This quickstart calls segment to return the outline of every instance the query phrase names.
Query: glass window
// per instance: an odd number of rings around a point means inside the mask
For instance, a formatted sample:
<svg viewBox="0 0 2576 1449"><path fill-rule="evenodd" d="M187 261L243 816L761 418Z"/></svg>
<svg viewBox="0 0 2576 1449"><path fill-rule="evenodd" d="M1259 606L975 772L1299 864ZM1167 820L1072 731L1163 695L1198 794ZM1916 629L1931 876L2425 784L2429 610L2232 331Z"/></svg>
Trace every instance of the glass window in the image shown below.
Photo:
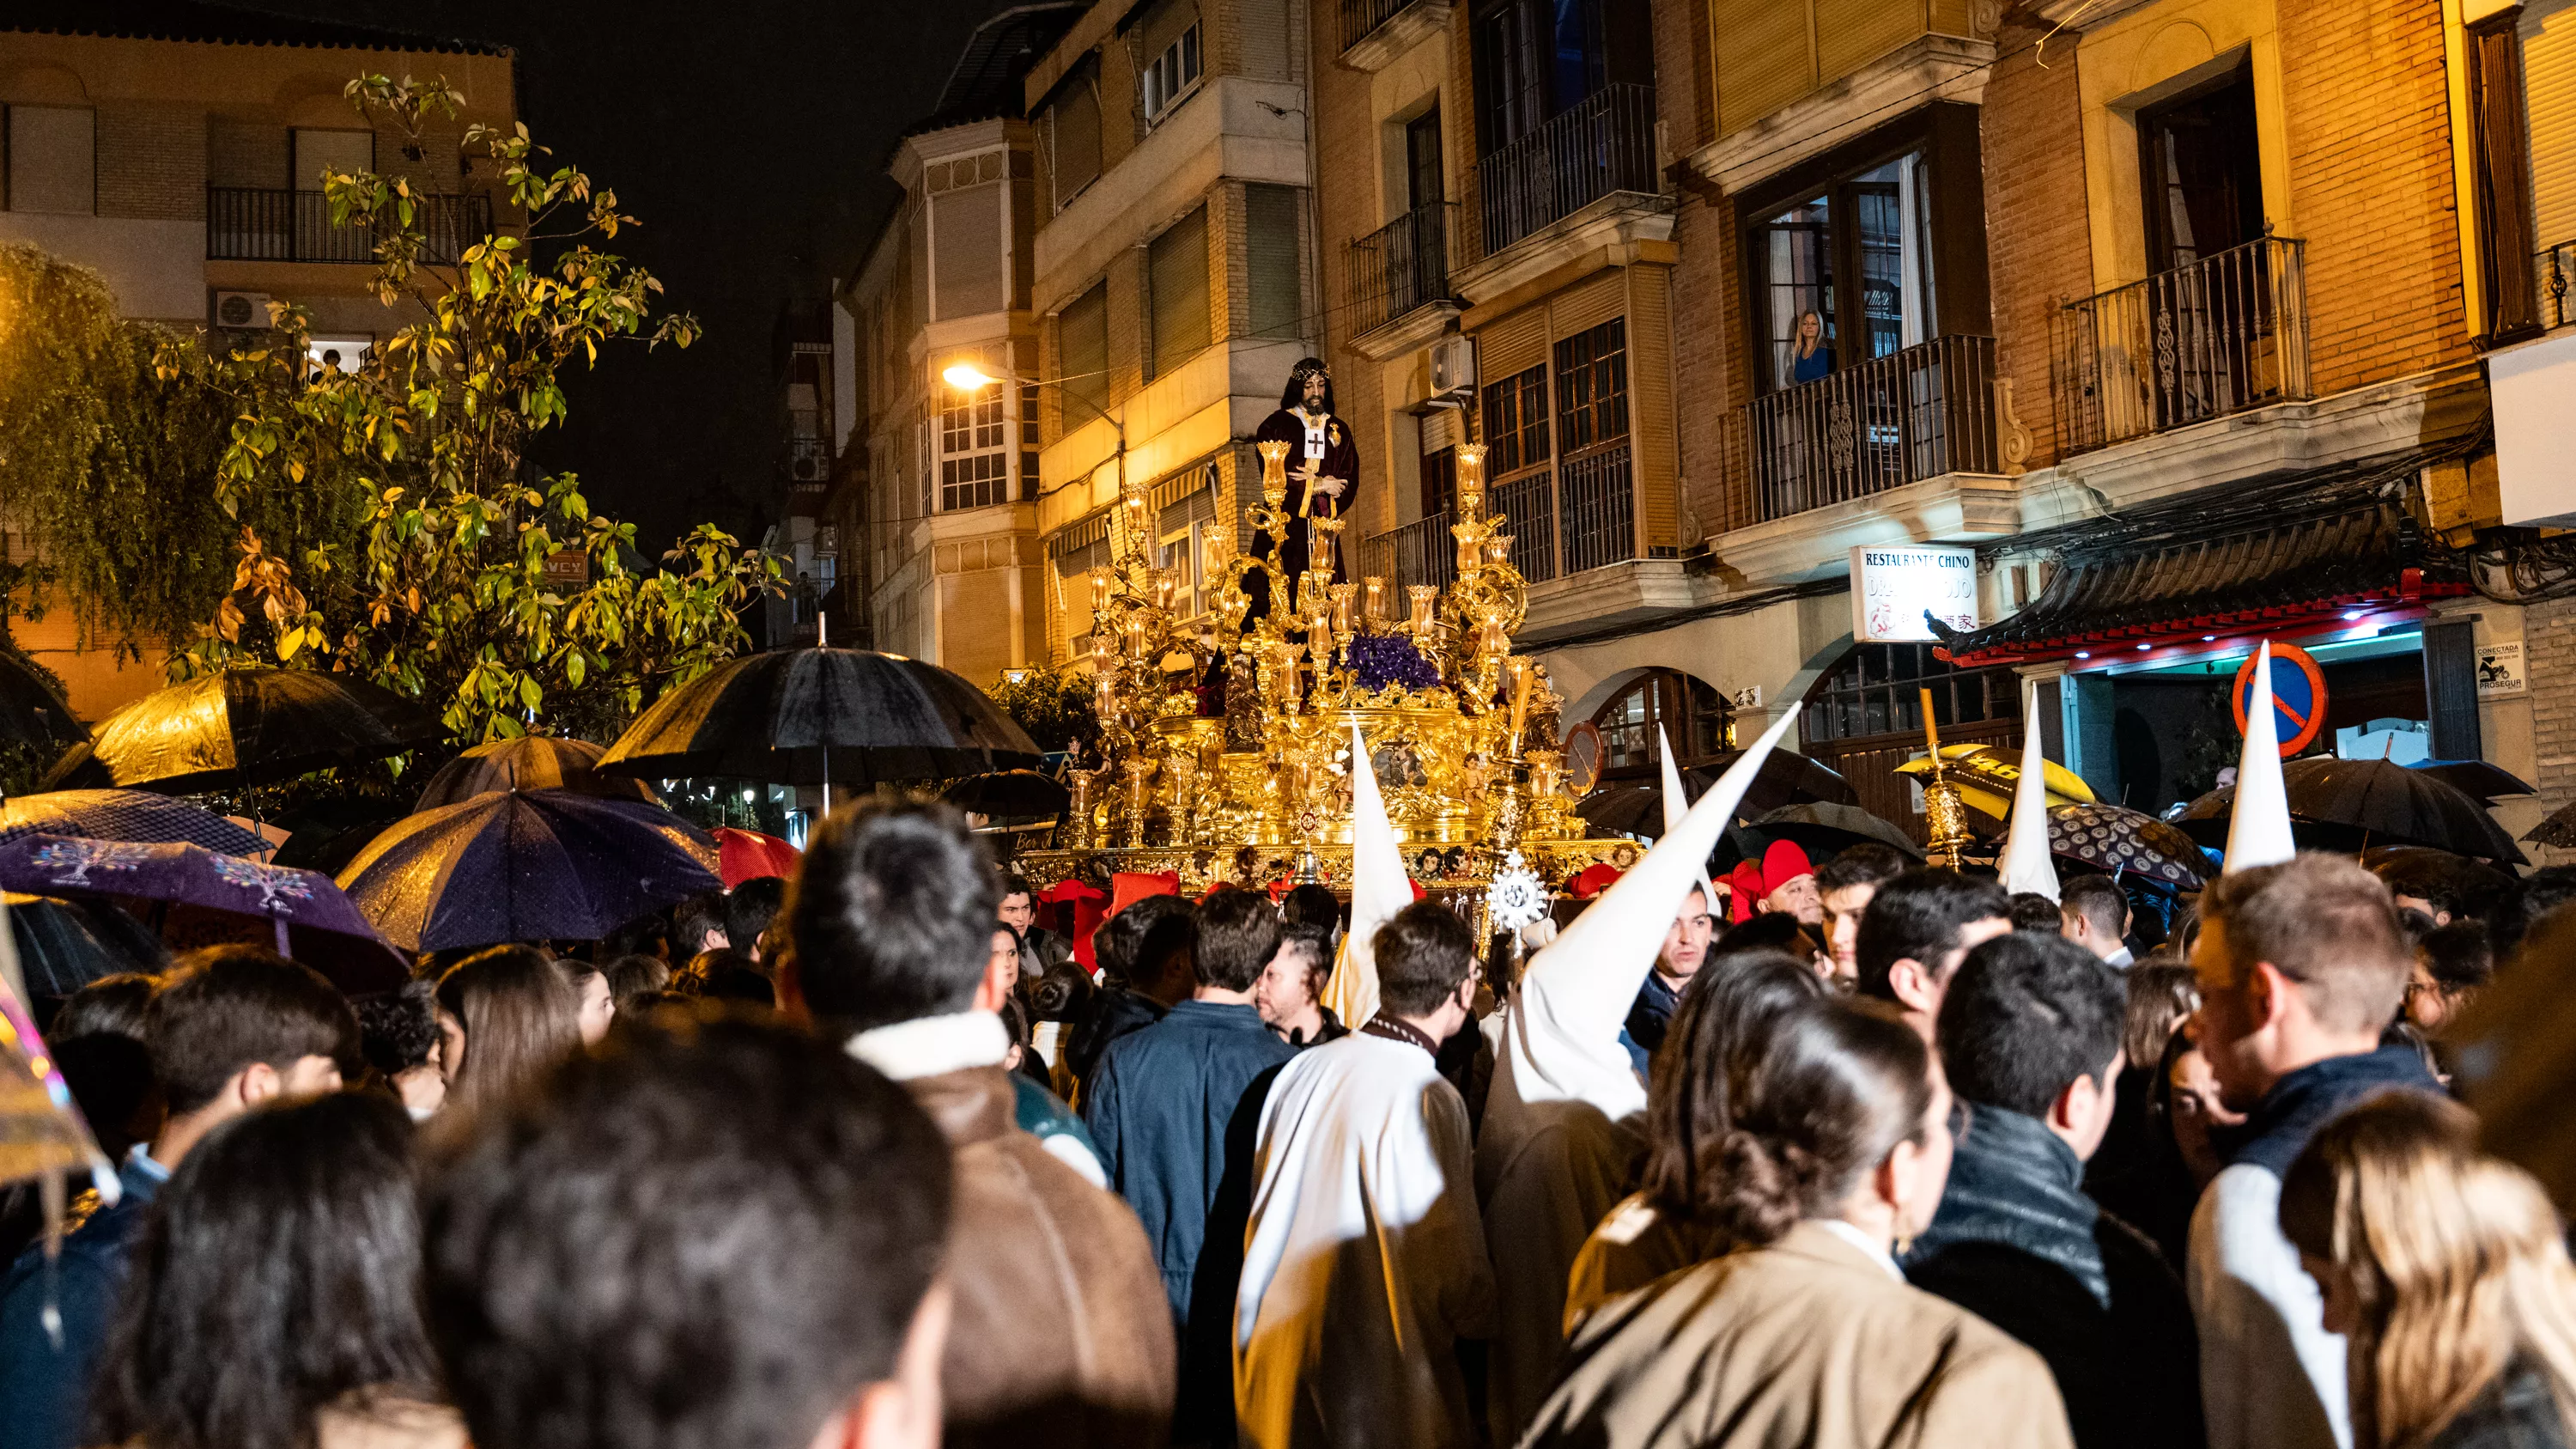
<svg viewBox="0 0 2576 1449"><path fill-rule="evenodd" d="M1628 430L1623 318L1616 318L1555 343L1560 430L1558 446L1569 457L1592 447L1625 441Z"/></svg>
<svg viewBox="0 0 2576 1449"><path fill-rule="evenodd" d="M1922 733L1921 690L1932 689L1935 720L1940 726L2015 718L2019 708L2020 678L2009 665L1962 671L1935 657L1930 644L1859 644L1808 696L1801 734L1809 741L1849 739L1896 733Z"/></svg>
<svg viewBox="0 0 2576 1449"><path fill-rule="evenodd" d="M1926 153L1918 151L1819 187L1815 193L1754 222L1747 247L1755 291L1757 340L1767 363L1766 390L1815 381L1855 361L1884 356L1931 339L1936 330L1930 227L1930 174ZM1801 331L1811 313L1816 326Z"/></svg>
<svg viewBox="0 0 2576 1449"><path fill-rule="evenodd" d="M1523 469L1546 466L1550 461L1546 368L1542 364L1484 388L1482 426L1489 449L1488 476L1496 480Z"/></svg>
<svg viewBox="0 0 2576 1449"><path fill-rule="evenodd" d="M940 418L940 508L942 512L988 506L1006 501L1007 493L1008 448L1002 383L995 381L971 392L943 385Z"/></svg>
<svg viewBox="0 0 2576 1449"><path fill-rule="evenodd" d="M1147 65L1141 79L1143 110L1149 123L1160 119L1199 79L1201 72L1200 27L1194 22Z"/></svg>
<svg viewBox="0 0 2576 1449"><path fill-rule="evenodd" d="M1713 685L1674 669L1654 669L1646 672L1603 705L1592 719L1603 739L1602 779L1652 779L1660 775L1660 739L1669 738L1676 752L1676 768L1689 769L1717 761L1731 748L1728 741L1732 712L1725 698Z"/></svg>

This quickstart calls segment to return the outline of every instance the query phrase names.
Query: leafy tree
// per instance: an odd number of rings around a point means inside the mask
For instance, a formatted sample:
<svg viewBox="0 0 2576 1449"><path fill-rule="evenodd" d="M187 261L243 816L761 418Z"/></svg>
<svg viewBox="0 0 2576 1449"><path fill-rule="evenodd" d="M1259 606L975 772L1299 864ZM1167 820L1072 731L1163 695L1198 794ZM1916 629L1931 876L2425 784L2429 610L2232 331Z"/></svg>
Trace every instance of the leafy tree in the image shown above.
<svg viewBox="0 0 2576 1449"><path fill-rule="evenodd" d="M524 225L465 244L454 199L429 195L404 176L334 172L323 181L333 225L368 228L376 238L375 295L409 321L345 372L308 364L306 315L273 303L271 332L220 351L172 343L156 357L164 381L225 398L232 420L213 473L215 503L247 524L262 500L313 490L357 514L355 526L294 549L272 546L267 528L241 527L232 585L172 669L180 677L243 660L354 671L439 707L450 730L465 741L515 736L540 723L553 732L609 737L658 689L702 674L749 642L737 616L778 583L775 562L710 525L694 529L655 565L639 556L632 527L592 512L573 474L543 475L524 457L529 438L566 417L561 377L615 344L687 346L699 329L690 315L655 312L661 285L642 266L600 248L637 222L577 168L547 165L523 124L508 132L476 125L463 138L466 152L488 158L502 196ZM430 125L455 116L463 97L445 85L367 75L346 88L354 107L419 147Z"/></svg>
<svg viewBox="0 0 2576 1449"><path fill-rule="evenodd" d="M1036 668L1005 675L999 686L989 692L992 700L1046 752L1064 751L1077 741L1096 752L1101 734L1090 675L1069 670Z"/></svg>

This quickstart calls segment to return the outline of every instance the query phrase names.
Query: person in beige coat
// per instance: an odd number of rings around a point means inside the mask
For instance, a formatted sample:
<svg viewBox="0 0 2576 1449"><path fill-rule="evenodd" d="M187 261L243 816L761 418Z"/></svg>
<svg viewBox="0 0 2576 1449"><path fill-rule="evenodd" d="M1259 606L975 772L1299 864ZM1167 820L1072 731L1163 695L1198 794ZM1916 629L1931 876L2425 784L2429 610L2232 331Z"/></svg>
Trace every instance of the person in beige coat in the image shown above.
<svg viewBox="0 0 2576 1449"><path fill-rule="evenodd" d="M1951 1157L1950 1096L1922 1039L1900 1022L1865 1005L1832 999L1792 1009L1771 1026L1769 1051L1738 1056L1729 1087L1735 1126L1710 1151L1709 1178L1727 1184L1713 1211L1735 1252L1666 1277L1597 1309L1567 1348L1565 1371L1522 1442L1522 1449L1580 1445L1611 1449L1678 1449L1786 1445L1839 1449L1900 1445L1929 1449L2069 1449L2072 1437L2052 1378L2038 1355L1963 1309L1907 1286L1894 1264L1893 1248L1928 1223L1940 1198Z"/></svg>

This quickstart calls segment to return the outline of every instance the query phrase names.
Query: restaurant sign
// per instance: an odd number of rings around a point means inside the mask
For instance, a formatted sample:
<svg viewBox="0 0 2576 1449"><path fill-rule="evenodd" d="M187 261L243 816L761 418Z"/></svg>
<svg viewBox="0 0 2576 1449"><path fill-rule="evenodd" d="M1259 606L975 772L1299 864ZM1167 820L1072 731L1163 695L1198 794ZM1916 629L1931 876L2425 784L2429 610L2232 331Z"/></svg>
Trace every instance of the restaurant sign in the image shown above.
<svg viewBox="0 0 2576 1449"><path fill-rule="evenodd" d="M1972 547L1936 545L1862 546L1851 549L1851 590L1854 640L1864 643L1919 643L1936 641L1926 619L1927 612L1952 629L1964 631L1978 628L1975 553Z"/></svg>

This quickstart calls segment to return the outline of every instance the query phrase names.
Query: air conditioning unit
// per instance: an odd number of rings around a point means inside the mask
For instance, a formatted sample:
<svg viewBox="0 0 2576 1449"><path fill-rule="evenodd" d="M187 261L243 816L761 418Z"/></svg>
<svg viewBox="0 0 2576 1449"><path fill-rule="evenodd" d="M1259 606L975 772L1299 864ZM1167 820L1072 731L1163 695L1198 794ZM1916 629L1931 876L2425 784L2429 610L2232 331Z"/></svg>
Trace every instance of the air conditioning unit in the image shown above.
<svg viewBox="0 0 2576 1449"><path fill-rule="evenodd" d="M1432 402L1437 405L1464 406L1472 401L1477 384L1475 342L1462 334L1440 338L1432 347L1430 367Z"/></svg>
<svg viewBox="0 0 2576 1449"><path fill-rule="evenodd" d="M811 455L805 455L794 458L791 465L792 477L799 482L809 482L816 481L821 477L822 467L821 460Z"/></svg>
<svg viewBox="0 0 2576 1449"><path fill-rule="evenodd" d="M213 298L213 316L215 325L221 328L240 330L265 330L271 326L270 294L240 291L215 291Z"/></svg>

